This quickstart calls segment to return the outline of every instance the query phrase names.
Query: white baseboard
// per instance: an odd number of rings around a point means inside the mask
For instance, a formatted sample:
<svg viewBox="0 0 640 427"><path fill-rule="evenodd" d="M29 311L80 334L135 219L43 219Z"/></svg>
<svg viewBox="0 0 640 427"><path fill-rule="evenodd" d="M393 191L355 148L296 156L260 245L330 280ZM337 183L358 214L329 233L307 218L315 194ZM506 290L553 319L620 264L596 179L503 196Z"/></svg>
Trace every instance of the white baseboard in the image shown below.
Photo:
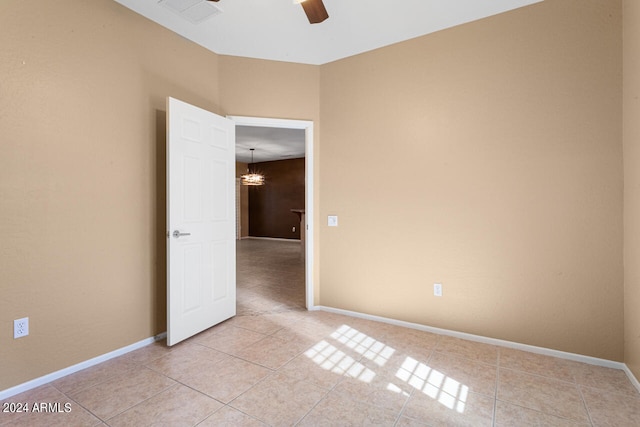
<svg viewBox="0 0 640 427"><path fill-rule="evenodd" d="M141 348L160 340L166 338L166 331L154 337L151 337L113 351L93 358L29 381L10 388L5 390L0 391L0 401L15 395L32 389L56 380L60 378L98 364Z"/></svg>
<svg viewBox="0 0 640 427"><path fill-rule="evenodd" d="M623 369L627 375L631 382L636 388L640 393L640 381L635 377L633 373L625 363Z"/></svg>
<svg viewBox="0 0 640 427"><path fill-rule="evenodd" d="M640 393L640 383L625 363L618 362L572 353L497 339L439 328L378 316L330 307L313 305L307 309L311 311L323 311L410 328L452 337L545 355L605 367L623 370L636 388ZM125 354L166 338L166 331L154 337L151 337L130 345L38 378L2 391L0 391L0 401L79 371Z"/></svg>
<svg viewBox="0 0 640 427"><path fill-rule="evenodd" d="M263 237L249 236L247 237L243 237L242 240L248 240L246 239L257 240L264 240L275 241L294 242L301 242L301 240L299 239L291 239L281 238Z"/></svg>
<svg viewBox="0 0 640 427"><path fill-rule="evenodd" d="M308 310L313 311L318 310L390 324L457 338L514 349L545 355L580 362L615 369L623 370L629 378L633 385L640 391L640 384L626 364L619 362L551 349L524 344L466 333L444 329L388 318L346 310L323 306L313 306Z"/></svg>

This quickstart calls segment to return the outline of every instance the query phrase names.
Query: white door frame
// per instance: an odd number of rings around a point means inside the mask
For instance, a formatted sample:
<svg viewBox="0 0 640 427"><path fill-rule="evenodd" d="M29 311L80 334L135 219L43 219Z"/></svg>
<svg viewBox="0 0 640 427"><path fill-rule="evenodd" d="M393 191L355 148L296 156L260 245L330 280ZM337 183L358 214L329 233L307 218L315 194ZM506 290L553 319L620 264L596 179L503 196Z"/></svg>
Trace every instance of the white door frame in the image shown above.
<svg viewBox="0 0 640 427"><path fill-rule="evenodd" d="M314 126L313 121L240 116L226 116L237 124L235 125L296 129L301 129L305 130L305 215L306 222L305 239L305 278L306 306L309 311L315 309L314 299L313 272L313 251L314 245L313 218L314 206L313 202L314 198L313 189L313 134Z"/></svg>

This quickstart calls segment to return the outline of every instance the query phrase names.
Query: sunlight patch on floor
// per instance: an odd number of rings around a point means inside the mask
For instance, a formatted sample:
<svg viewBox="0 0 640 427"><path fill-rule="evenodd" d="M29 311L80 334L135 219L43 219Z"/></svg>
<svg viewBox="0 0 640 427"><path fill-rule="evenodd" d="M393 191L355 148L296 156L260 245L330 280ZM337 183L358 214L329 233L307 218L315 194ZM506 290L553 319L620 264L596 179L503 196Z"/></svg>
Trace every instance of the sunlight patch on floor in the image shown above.
<svg viewBox="0 0 640 427"><path fill-rule="evenodd" d="M396 374L398 378L442 404L450 409L453 409L460 413L464 412L465 406L469 391L467 386L424 364L408 356Z"/></svg>
<svg viewBox="0 0 640 427"><path fill-rule="evenodd" d="M326 340L320 341L304 353L309 358L322 368L337 374L355 378L366 383L371 383L376 376L375 372L348 355L345 351L353 351L370 360L380 367L384 366L395 352L395 349L347 325L342 325L330 334L330 338L335 341L335 345ZM469 391L469 387L415 359L407 356L396 373L396 378L433 399L448 408L460 413L464 412ZM388 383L386 389L390 392L407 395L411 394L395 383ZM340 350L339 346L345 346L344 351Z"/></svg>
<svg viewBox="0 0 640 427"><path fill-rule="evenodd" d="M304 353L308 357L316 363L320 367L340 375L346 375L357 379L367 383L371 382L375 376L374 372L326 341L322 340Z"/></svg>
<svg viewBox="0 0 640 427"><path fill-rule="evenodd" d="M347 325L343 325L331 334L332 338L377 364L379 366L383 366L389 359L396 350L375 339Z"/></svg>

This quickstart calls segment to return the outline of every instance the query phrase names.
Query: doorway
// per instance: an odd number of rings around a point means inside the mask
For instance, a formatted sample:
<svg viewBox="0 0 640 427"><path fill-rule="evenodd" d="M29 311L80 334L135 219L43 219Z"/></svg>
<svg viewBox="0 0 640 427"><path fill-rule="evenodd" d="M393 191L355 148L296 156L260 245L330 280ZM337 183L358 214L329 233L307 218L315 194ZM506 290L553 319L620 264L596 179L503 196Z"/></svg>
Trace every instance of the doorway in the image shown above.
<svg viewBox="0 0 640 427"><path fill-rule="evenodd" d="M309 310L314 309L313 268L313 199L313 123L312 121L238 116L227 116L239 126L259 127L289 129L298 129L304 131L305 165L305 221L304 228L300 230L305 236L303 241L304 247L305 306Z"/></svg>

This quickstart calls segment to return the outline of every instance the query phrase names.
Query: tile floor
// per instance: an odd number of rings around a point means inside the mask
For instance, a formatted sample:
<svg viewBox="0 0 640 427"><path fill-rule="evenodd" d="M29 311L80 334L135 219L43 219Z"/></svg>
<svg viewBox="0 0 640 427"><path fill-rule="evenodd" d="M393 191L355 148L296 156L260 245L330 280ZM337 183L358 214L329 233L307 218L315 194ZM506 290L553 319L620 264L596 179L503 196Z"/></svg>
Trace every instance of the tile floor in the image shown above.
<svg viewBox="0 0 640 427"><path fill-rule="evenodd" d="M402 426L640 426L640 395L622 371L593 366L325 312L304 312L304 268L296 243L247 240L238 243L238 316L169 349L160 342L68 376L5 401L59 403L60 413L0 414L1 426L141 426L150 425L175 426L339 426L362 425Z"/></svg>

